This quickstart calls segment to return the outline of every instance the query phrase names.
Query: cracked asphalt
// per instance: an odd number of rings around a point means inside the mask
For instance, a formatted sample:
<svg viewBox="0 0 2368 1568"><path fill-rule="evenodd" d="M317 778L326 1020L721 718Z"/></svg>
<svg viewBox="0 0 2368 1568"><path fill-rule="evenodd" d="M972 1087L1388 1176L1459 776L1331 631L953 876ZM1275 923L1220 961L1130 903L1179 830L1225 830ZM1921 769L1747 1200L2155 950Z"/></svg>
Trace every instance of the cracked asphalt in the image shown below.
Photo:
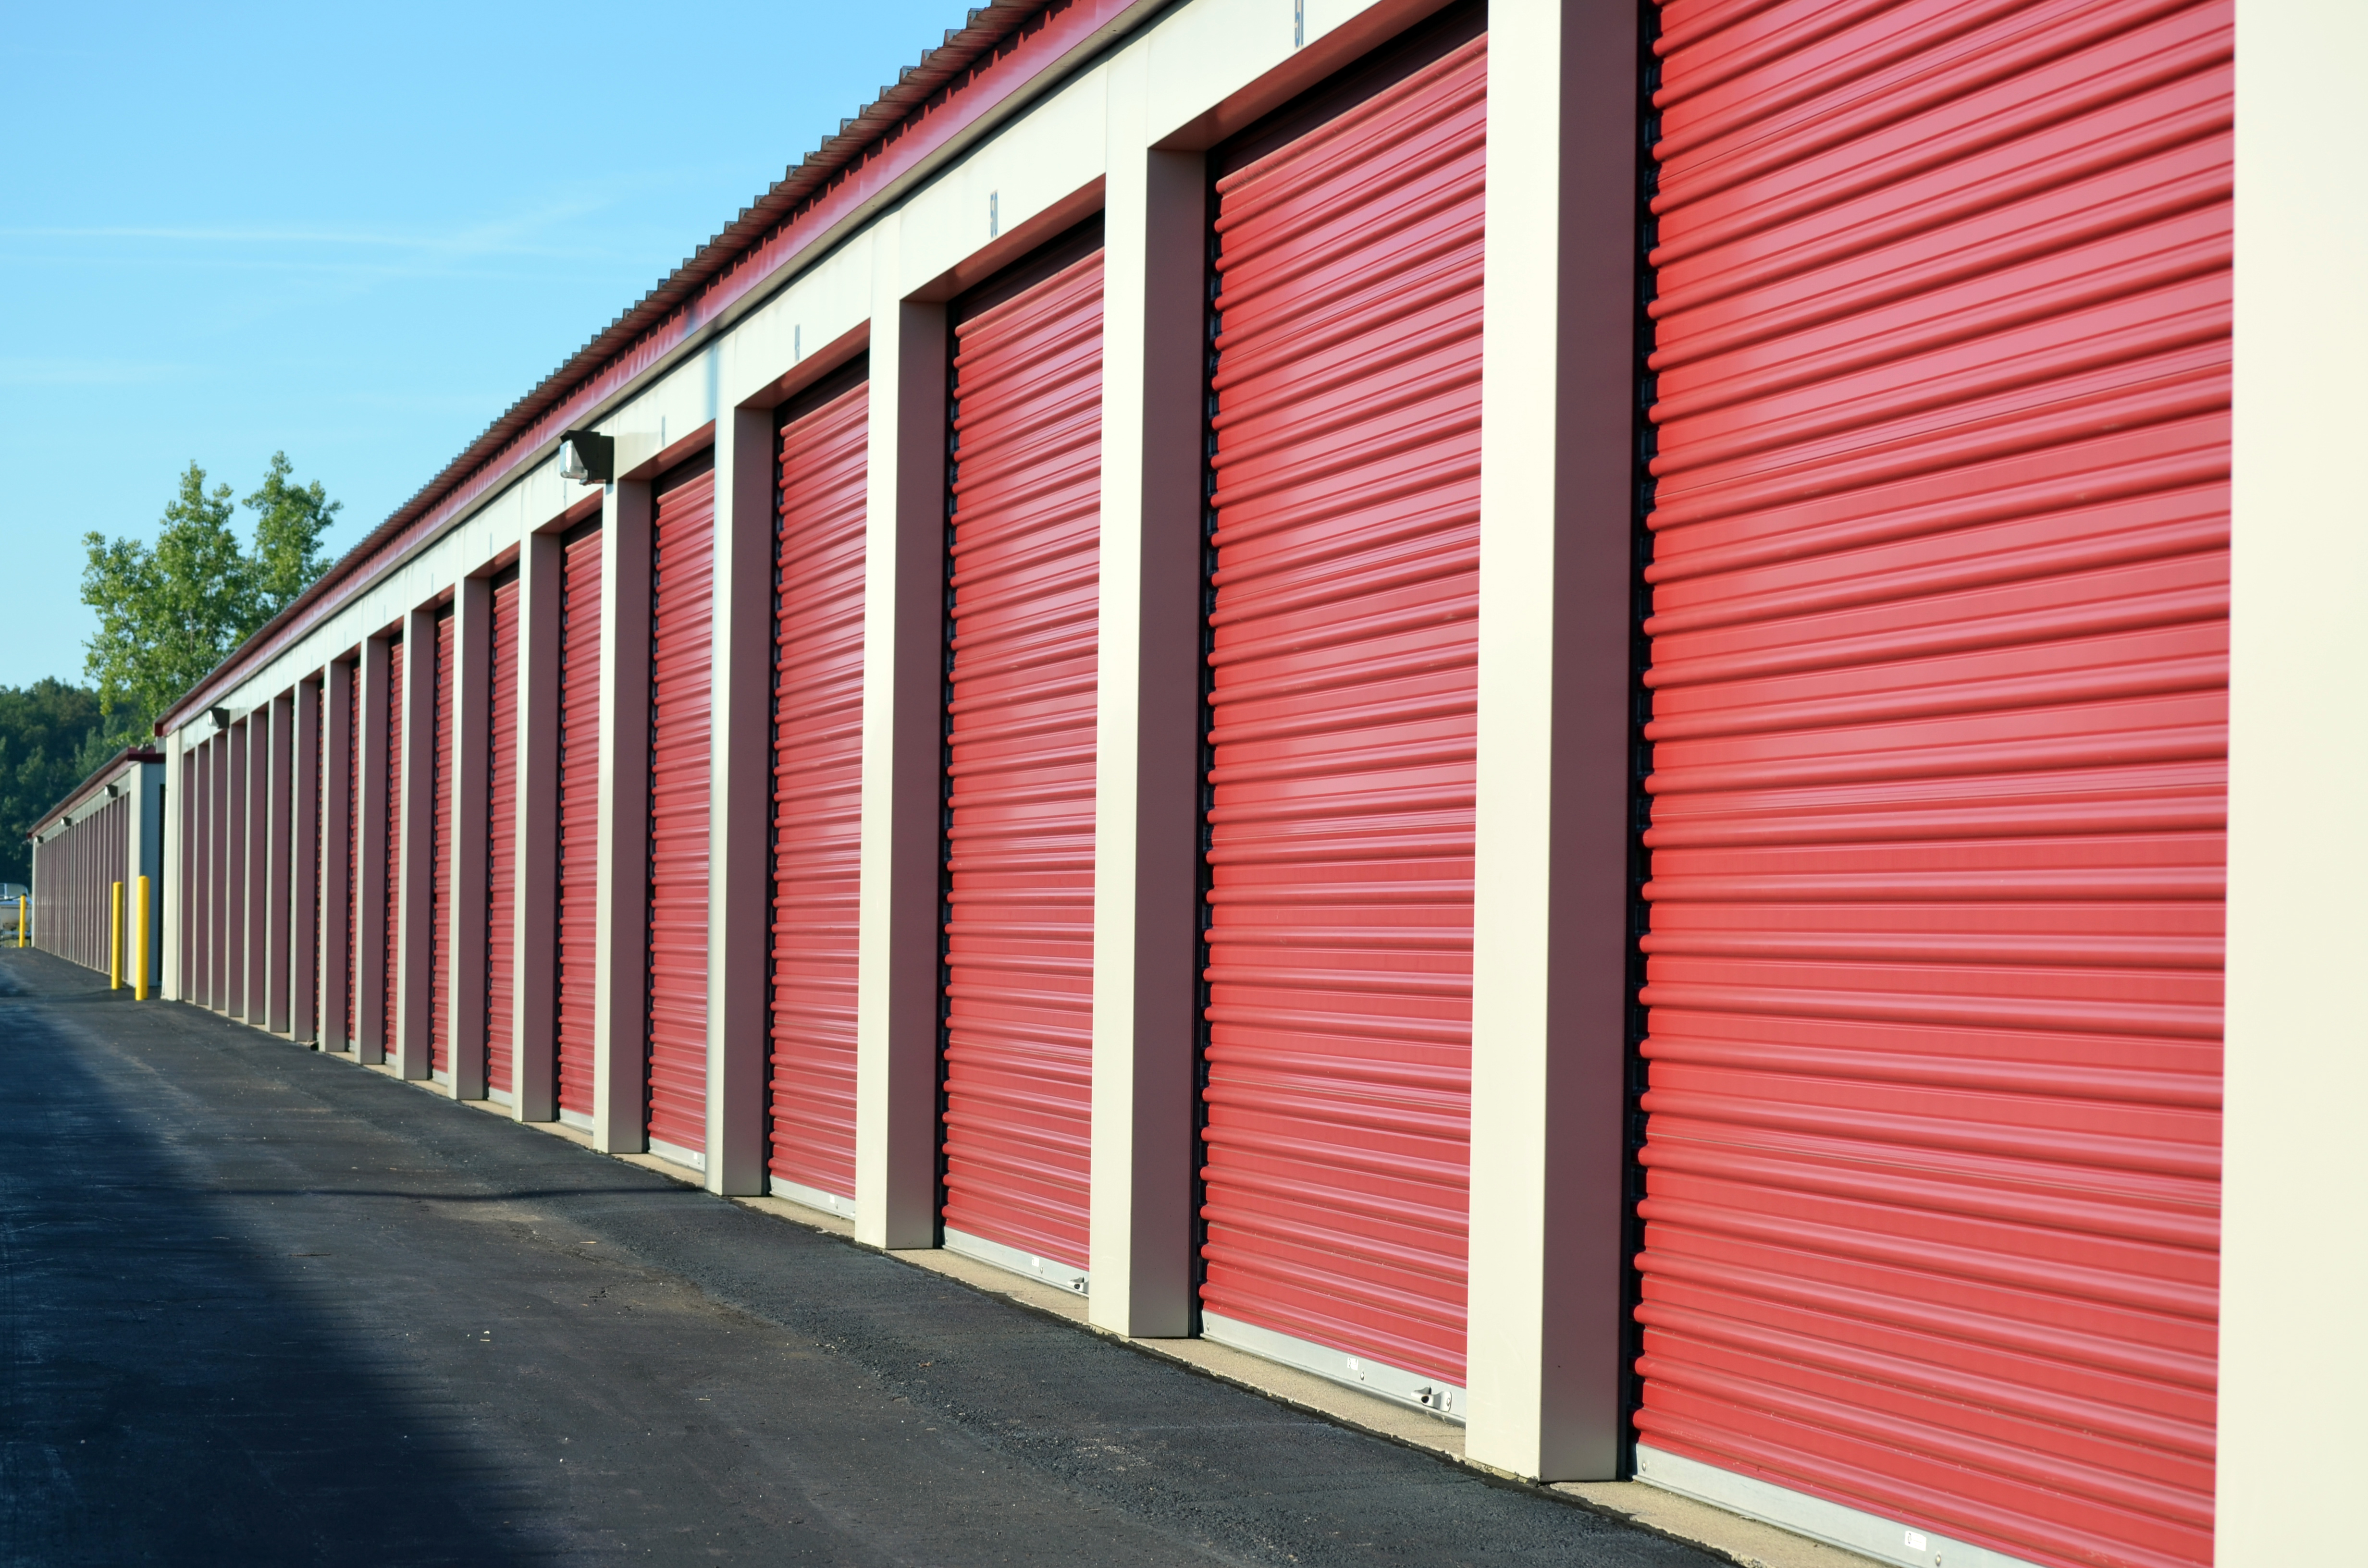
<svg viewBox="0 0 2368 1568"><path fill-rule="evenodd" d="M563 1562L1576 1564L1604 1568L1702 1568L1713 1559L1679 1544L1280 1405L928 1273L176 1004L134 1004L89 971L29 949L0 951L0 1555L6 1564Z"/></svg>

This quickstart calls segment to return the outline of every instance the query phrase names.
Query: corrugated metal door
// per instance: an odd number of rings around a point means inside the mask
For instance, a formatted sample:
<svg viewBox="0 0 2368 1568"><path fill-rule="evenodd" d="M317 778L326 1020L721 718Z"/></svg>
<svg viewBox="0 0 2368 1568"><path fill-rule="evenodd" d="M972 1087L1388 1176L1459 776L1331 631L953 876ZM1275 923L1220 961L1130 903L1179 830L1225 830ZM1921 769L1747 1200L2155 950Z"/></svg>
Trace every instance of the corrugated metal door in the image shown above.
<svg viewBox="0 0 2368 1568"><path fill-rule="evenodd" d="M516 869L518 745L519 589L517 567L497 575L492 585L488 643L489 690L485 934L487 1085L490 1090L507 1096L514 1091Z"/></svg>
<svg viewBox="0 0 2368 1568"><path fill-rule="evenodd" d="M1036 284L955 321L949 690L943 1218L948 1230L1078 1268L1087 1267L1093 863L1103 267L1099 249Z"/></svg>
<svg viewBox="0 0 2368 1568"><path fill-rule="evenodd" d="M454 679L456 617L449 608L438 618L433 701L431 887L431 1068L434 1073L450 1074L451 999L450 963L451 950Z"/></svg>
<svg viewBox="0 0 2368 1568"><path fill-rule="evenodd" d="M856 1017L869 386L860 384L785 423L780 437L775 565L773 881L770 995L771 1122L769 1168L773 1178L849 1202L854 1197Z"/></svg>
<svg viewBox="0 0 2368 1568"><path fill-rule="evenodd" d="M1836 6L1798 0L1751 9L1669 6L1662 48L1652 645L1652 849L1642 1449L1706 1462L2040 1563L2203 1564L2212 1558L2227 562L2232 17L2227 3Z"/></svg>
<svg viewBox="0 0 2368 1568"><path fill-rule="evenodd" d="M383 905L382 1029L381 1047L392 1061L400 1040L398 1002L399 991L398 951L401 930L401 830L404 687L404 642L399 637L390 640L388 650L388 704L378 721L385 726L385 808Z"/></svg>
<svg viewBox="0 0 2368 1568"><path fill-rule="evenodd" d="M560 1111L589 1119L594 1108L594 1024L597 930L598 758L602 536L598 519L581 526L564 541L561 566L558 691L558 819L556 1011L557 1094Z"/></svg>
<svg viewBox="0 0 2368 1568"><path fill-rule="evenodd" d="M1237 1324L1461 1387L1464 1380L1483 199L1486 79L1486 38L1470 40L1284 146L1219 176L1211 722L1203 1308L1206 1329L1221 1338Z"/></svg>
<svg viewBox="0 0 2368 1568"><path fill-rule="evenodd" d="M702 1157L706 1145L707 1017L712 707L714 477L711 452L697 468L671 472L656 487L652 533L648 918L649 922L647 1133L651 1140Z"/></svg>

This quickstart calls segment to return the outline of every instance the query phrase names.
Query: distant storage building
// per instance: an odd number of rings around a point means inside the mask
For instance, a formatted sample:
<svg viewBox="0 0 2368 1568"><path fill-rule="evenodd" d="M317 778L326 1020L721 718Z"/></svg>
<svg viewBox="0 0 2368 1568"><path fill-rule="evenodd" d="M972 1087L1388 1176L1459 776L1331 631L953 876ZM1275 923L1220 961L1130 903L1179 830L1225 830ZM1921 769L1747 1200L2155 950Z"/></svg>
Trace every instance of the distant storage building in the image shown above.
<svg viewBox="0 0 2368 1568"><path fill-rule="evenodd" d="M26 944L112 976L138 989L140 966L146 965L146 987L161 985L163 966L165 801L164 755L152 749L131 748L118 754L53 807L29 830L33 881L25 903ZM12 941L17 939L17 901L11 889L6 918ZM143 877L149 895L143 916L141 900Z"/></svg>
<svg viewBox="0 0 2368 1568"><path fill-rule="evenodd" d="M2294 418L2328 392L2285 310L2338 298L2301 233L2329 187L2304 176L2330 95L2277 86L2238 104L2235 41L2307 73L2338 13L2208 0L1668 0L1668 4L1055 0L987 6L519 403L165 717L165 993L689 1168L720 1194L770 1192L847 1216L871 1245L953 1248L1080 1292L1105 1330L1215 1338L1463 1421L1473 1460L1525 1478L1639 1477L1904 1564L2203 1565L2257 1561L2309 1525L2285 1488L2348 1451L2298 1386L2363 1391L2338 1279L2361 1250L2279 1172L2340 1112L2278 1102L2360 1079L2358 1000L2311 954L2339 902L2296 867L2357 863L2357 830L2316 806L2333 742L2294 720L2361 650L2326 608L2360 551Z"/></svg>

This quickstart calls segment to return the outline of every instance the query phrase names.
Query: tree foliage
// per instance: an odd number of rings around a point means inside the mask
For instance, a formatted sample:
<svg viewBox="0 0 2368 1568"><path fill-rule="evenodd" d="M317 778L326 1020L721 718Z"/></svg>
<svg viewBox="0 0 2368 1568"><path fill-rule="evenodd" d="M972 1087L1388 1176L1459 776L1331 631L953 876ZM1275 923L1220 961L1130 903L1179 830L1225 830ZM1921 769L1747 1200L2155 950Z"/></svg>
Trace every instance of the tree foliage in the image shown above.
<svg viewBox="0 0 2368 1568"><path fill-rule="evenodd" d="M88 533L81 598L97 613L100 627L86 644L85 672L96 681L110 739L131 737L190 688L314 580L326 563L319 541L342 505L328 499L319 481L299 487L284 452L275 454L262 484L243 502L256 516L253 551L242 548L233 525L233 490L226 483L207 488L207 472L193 461L182 475L154 544Z"/></svg>
<svg viewBox="0 0 2368 1568"><path fill-rule="evenodd" d="M0 881L28 882L31 860L26 836L38 816L56 802L105 757L83 761L90 743L105 729L96 692L51 678L22 687L0 687Z"/></svg>

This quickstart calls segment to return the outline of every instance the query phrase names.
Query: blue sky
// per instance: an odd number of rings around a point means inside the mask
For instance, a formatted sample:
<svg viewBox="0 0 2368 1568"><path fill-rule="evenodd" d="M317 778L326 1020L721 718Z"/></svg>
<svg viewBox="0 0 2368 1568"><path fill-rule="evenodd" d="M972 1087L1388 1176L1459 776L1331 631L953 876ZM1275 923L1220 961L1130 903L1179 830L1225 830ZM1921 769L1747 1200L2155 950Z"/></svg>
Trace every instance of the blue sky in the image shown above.
<svg viewBox="0 0 2368 1568"><path fill-rule="evenodd" d="M337 555L421 486L476 434L962 19L961 3L616 5L13 6L0 41L0 686L80 674L91 618L77 600L85 531L148 537L191 459L245 494L279 449L345 505L330 546Z"/></svg>

